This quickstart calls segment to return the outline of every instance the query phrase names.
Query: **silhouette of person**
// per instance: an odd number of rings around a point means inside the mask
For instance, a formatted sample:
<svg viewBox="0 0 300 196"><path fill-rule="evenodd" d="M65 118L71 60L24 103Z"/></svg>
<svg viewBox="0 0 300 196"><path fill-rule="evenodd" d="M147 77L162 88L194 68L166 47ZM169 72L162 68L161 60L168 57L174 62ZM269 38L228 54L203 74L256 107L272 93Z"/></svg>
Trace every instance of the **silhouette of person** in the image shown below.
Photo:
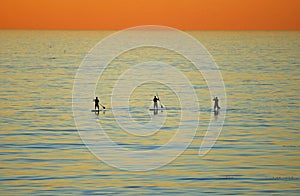
<svg viewBox="0 0 300 196"><path fill-rule="evenodd" d="M219 101L218 97L216 97L213 99L214 103L214 111L218 110L219 108L220 110Z"/></svg>
<svg viewBox="0 0 300 196"><path fill-rule="evenodd" d="M153 100L154 104L154 109L158 109L158 103L157 103L159 100L159 98L155 96L154 96Z"/></svg>
<svg viewBox="0 0 300 196"><path fill-rule="evenodd" d="M97 96L95 100L94 99L95 105L95 111L97 107L98 111L99 111L99 102L100 102Z"/></svg>

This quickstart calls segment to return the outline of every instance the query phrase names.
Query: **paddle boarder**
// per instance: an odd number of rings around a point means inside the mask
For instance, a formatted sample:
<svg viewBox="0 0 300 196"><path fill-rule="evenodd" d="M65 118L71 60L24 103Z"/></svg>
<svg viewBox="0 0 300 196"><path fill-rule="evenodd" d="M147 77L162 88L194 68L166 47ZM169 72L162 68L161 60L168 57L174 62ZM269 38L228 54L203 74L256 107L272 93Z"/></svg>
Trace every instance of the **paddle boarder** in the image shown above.
<svg viewBox="0 0 300 196"><path fill-rule="evenodd" d="M95 100L94 98L95 106L95 111L97 107L99 112L100 108L99 110L99 104L100 100L98 98L97 96Z"/></svg>
<svg viewBox="0 0 300 196"><path fill-rule="evenodd" d="M213 99L214 103L214 111L217 111L219 108L220 110L219 101L218 97L216 97Z"/></svg>
<svg viewBox="0 0 300 196"><path fill-rule="evenodd" d="M154 109L158 109L158 103L157 103L159 100L159 98L155 96L154 96L153 100L154 104Z"/></svg>

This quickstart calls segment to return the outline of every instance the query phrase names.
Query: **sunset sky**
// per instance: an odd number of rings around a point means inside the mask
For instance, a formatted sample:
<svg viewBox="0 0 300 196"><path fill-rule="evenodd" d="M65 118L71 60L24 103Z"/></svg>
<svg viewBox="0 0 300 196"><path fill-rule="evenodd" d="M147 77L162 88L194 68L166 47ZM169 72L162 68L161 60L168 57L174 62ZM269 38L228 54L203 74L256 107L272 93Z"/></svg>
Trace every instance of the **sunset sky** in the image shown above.
<svg viewBox="0 0 300 196"><path fill-rule="evenodd" d="M184 30L300 30L300 0L1 0L0 7L0 29L74 29L83 30L87 29L112 30L122 29L138 25L164 25Z"/></svg>

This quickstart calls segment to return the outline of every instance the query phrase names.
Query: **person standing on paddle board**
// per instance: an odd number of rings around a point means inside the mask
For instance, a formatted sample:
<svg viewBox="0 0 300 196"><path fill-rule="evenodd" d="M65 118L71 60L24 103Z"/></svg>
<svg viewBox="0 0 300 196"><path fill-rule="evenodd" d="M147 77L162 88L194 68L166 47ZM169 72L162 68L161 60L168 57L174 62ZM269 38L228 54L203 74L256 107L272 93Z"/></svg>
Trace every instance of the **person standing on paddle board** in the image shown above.
<svg viewBox="0 0 300 196"><path fill-rule="evenodd" d="M158 103L157 103L159 100L159 98L155 96L154 96L153 100L154 104L154 109L158 109Z"/></svg>
<svg viewBox="0 0 300 196"><path fill-rule="evenodd" d="M214 111L218 110L219 108L220 110L219 101L218 97L216 97L213 99L214 103Z"/></svg>
<svg viewBox="0 0 300 196"><path fill-rule="evenodd" d="M99 102L100 102L97 96L95 100L94 99L95 105L95 111L97 107L99 111Z"/></svg>

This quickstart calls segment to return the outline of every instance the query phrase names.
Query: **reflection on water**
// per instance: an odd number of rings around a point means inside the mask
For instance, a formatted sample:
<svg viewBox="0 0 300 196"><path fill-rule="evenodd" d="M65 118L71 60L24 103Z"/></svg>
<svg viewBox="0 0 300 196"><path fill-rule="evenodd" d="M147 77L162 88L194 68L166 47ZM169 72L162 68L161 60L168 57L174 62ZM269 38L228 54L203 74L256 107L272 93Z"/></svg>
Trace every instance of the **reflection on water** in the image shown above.
<svg viewBox="0 0 300 196"><path fill-rule="evenodd" d="M218 122L218 116L222 115L222 108L218 115L211 113L212 103L206 84L201 75L194 72L192 66L186 66L184 60L171 53L172 58L162 55L165 51L148 48L131 53L127 53L115 60L115 75L104 75L99 81L96 91L105 107L110 107L111 96L109 92L118 76L125 68L139 61L147 60L146 54L152 54L166 61L171 61L184 71L196 90L200 106L200 121L195 138L187 150L170 164L158 169L145 172L129 172L113 168L95 158L84 145L79 136L72 117L72 88L74 75L83 57L100 39L111 32L51 31L0 31L1 81L0 91L1 119L0 167L1 195L18 194L79 194L83 195L96 194L152 194L185 194L194 195L210 193L217 194L286 194L299 194L299 96L299 50L300 32L189 32L208 48L222 71L227 91L227 103L228 107L226 121L218 141L210 152L204 158L197 155L211 116ZM155 148L167 142L177 128L180 115L180 103L174 92L160 84L146 83L135 90L130 98L130 114L137 123L146 123L152 117L157 118L168 117L162 130L146 138L137 138L121 130L115 121L114 114L110 110L97 114L91 113L91 116L104 126L110 136L118 143L128 148L140 148L148 149ZM158 93L163 103L167 107L167 111L148 111L154 93Z"/></svg>

